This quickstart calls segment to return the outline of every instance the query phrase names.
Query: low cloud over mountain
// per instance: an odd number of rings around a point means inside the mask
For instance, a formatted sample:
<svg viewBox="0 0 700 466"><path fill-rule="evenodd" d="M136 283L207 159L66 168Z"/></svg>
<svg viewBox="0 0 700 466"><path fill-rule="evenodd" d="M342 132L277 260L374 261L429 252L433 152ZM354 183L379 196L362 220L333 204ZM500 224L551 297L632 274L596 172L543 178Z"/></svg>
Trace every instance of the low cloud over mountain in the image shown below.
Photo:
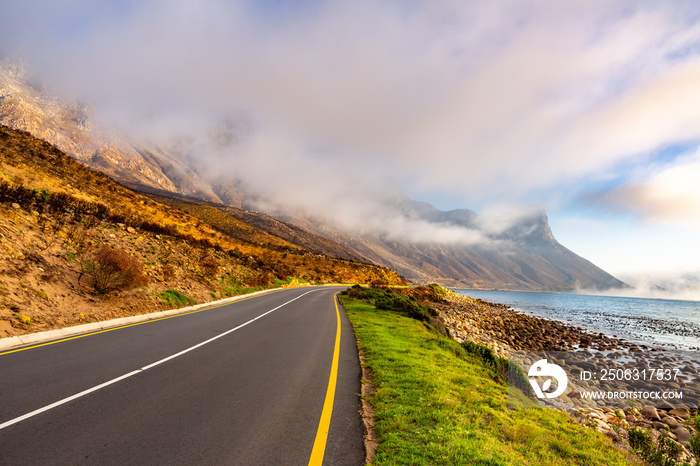
<svg viewBox="0 0 700 466"><path fill-rule="evenodd" d="M491 211L480 214L465 209L443 212L427 204L408 200L397 187L363 165L326 156L313 159L279 158L275 145L245 120L218 125L198 138L180 138L163 145L130 139L125 135L99 128L91 121L89 108L68 104L30 85L22 68L6 63L0 69L0 123L27 131L56 145L79 160L136 189L217 203L254 210L262 210L339 243L358 257L393 268L408 278L419 282L436 281L454 286L524 289L571 290L578 286L603 288L624 286L621 282L564 248L554 239L544 213L538 209L526 208L508 212ZM260 224L278 236L292 231L266 220ZM235 163L225 155L230 151L241 151ZM206 159L199 156L209 150Z"/></svg>

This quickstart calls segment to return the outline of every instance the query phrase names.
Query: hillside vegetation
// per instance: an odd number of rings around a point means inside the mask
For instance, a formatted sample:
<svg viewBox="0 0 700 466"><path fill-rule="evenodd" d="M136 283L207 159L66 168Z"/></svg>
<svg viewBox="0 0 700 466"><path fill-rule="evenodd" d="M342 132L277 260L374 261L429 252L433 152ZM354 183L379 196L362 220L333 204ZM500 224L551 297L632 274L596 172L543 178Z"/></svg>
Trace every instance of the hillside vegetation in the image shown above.
<svg viewBox="0 0 700 466"><path fill-rule="evenodd" d="M293 284L340 282L357 283L399 284L403 281L389 269L314 253L231 217L214 208L197 211L199 218L136 193L76 161L49 144L24 133L0 125L0 318L0 337L162 309L177 303L204 302L254 289Z"/></svg>
<svg viewBox="0 0 700 466"><path fill-rule="evenodd" d="M368 262L367 258L355 253L339 244L321 236L313 234L297 226L278 220L259 212L253 212L230 206L195 199L179 197L166 197L162 190L159 195L152 190L148 190L143 194L163 204L187 212L217 229L245 242L268 241L271 246L278 244L291 244L315 253L353 261Z"/></svg>

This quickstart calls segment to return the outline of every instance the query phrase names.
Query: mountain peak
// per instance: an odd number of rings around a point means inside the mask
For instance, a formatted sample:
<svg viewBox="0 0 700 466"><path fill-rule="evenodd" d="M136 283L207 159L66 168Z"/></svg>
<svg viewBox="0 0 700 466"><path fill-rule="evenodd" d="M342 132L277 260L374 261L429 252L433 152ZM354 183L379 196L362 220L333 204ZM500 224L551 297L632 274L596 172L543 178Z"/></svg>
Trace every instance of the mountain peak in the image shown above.
<svg viewBox="0 0 700 466"><path fill-rule="evenodd" d="M543 245L548 244L558 244L551 230L546 212L543 210L539 210L531 215L519 219L514 225L504 232L505 236L513 240L534 245L539 244Z"/></svg>

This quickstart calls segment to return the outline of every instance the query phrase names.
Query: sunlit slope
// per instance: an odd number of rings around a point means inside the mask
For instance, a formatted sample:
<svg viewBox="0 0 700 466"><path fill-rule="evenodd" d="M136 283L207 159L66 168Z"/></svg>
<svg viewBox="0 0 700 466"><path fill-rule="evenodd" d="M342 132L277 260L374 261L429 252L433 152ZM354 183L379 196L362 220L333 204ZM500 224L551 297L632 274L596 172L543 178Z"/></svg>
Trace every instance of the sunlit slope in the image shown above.
<svg viewBox="0 0 700 466"><path fill-rule="evenodd" d="M344 282L399 284L404 283L395 272L375 265L333 257L306 249L232 217L213 207L197 205L191 214L138 194L78 162L53 146L26 133L0 126L0 311L0 337L151 311L155 309L208 301L254 289L293 284ZM128 285L112 287L96 283L94 264L98 257L113 257L117 270L128 261L137 273Z"/></svg>

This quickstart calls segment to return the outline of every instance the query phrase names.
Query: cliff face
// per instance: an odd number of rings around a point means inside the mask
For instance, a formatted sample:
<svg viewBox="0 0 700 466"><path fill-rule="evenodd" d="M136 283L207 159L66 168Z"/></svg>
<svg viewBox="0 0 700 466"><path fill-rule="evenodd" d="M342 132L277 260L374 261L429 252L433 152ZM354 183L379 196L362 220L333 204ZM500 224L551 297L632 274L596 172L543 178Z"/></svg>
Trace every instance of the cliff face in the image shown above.
<svg viewBox="0 0 700 466"><path fill-rule="evenodd" d="M553 236L543 212L512 222L508 228L489 229L484 227L484 218L475 212L467 209L442 211L426 203L397 198L392 207L396 216L428 223L437 226L457 227L481 234L486 240L475 244L406 241L375 232L356 233L341 230L322 219L300 218L281 218L289 223L280 223L269 217L257 216L259 227L274 235L292 241L300 241L310 250L361 261L367 260L391 268L414 282L438 282L446 286L530 290L572 291L577 287L605 289L626 286L618 280L559 244ZM246 201L245 193L234 183L208 179L197 172L193 162L172 149L133 143L125 137L108 133L92 126L88 108L51 97L41 90L41 85L31 84L22 68L0 61L0 124L27 132L54 145L74 158L132 188L161 195L193 199L240 208ZM239 209L229 209L228 214L250 223L250 215ZM319 236L306 235L304 229Z"/></svg>

